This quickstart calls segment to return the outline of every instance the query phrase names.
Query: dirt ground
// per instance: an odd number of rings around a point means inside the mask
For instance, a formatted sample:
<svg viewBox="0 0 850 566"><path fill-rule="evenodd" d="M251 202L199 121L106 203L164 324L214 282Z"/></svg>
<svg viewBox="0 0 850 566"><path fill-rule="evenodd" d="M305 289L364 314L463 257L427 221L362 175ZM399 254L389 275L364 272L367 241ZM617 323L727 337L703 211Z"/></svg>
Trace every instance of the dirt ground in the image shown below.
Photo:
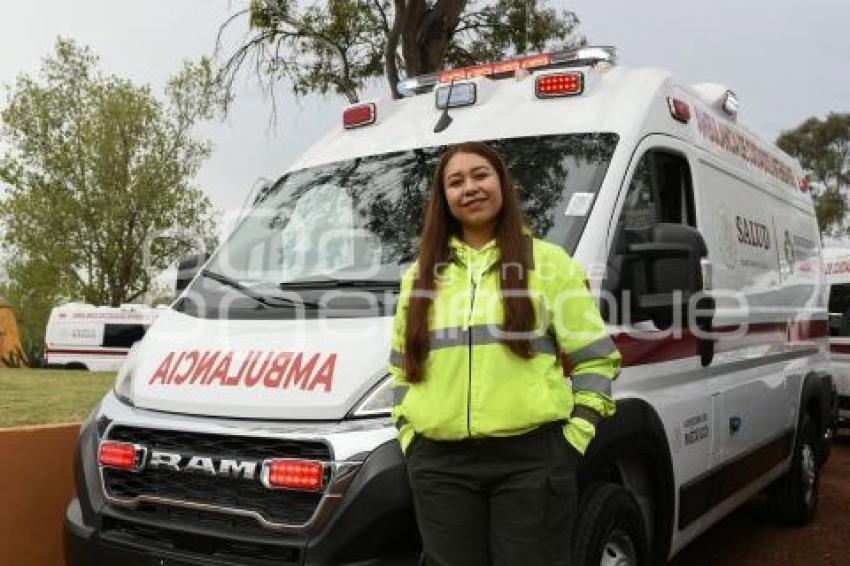
<svg viewBox="0 0 850 566"><path fill-rule="evenodd" d="M844 566L850 564L850 434L846 430L837 438L829 460L823 471L819 508L814 521L805 528L790 528L777 525L767 517L763 506L755 502L739 510L714 527L679 554L671 564L675 566Z"/></svg>

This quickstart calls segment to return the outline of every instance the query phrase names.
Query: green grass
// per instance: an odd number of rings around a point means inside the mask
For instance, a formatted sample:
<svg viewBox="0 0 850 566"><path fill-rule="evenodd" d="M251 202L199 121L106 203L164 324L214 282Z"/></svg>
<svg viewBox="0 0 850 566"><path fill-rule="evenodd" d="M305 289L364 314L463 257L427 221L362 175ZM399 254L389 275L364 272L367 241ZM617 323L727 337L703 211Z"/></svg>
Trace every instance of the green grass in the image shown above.
<svg viewBox="0 0 850 566"><path fill-rule="evenodd" d="M73 422L82 421L101 398L114 385L115 373L98 373L83 371L28 369L10 369L0 368L0 427Z"/></svg>

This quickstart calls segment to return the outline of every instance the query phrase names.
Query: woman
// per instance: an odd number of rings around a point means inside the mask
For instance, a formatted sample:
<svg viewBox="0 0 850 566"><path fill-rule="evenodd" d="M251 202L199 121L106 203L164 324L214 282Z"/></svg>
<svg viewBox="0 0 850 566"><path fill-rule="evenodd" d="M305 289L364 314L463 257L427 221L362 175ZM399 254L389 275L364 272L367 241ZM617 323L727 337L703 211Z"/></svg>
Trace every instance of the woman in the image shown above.
<svg viewBox="0 0 850 566"><path fill-rule="evenodd" d="M464 143L448 149L441 159L433 180L418 259L404 276L394 324L390 370L395 380L393 417L405 457L427 564L443 566L545 566L570 564L570 538L577 505L575 468L595 433L595 423L615 412L609 389L618 372L620 356L607 334L580 267L558 246L531 237L526 230L516 194L501 157L482 143Z"/></svg>

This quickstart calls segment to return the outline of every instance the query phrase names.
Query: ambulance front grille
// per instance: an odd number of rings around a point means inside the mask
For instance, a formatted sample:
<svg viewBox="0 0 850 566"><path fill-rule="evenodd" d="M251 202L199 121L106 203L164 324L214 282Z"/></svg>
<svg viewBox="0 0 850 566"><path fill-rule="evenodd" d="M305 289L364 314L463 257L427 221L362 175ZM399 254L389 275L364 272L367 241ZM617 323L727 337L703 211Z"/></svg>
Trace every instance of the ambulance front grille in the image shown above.
<svg viewBox="0 0 850 566"><path fill-rule="evenodd" d="M137 473L112 469L103 469L104 488L108 496L125 501L144 496L187 503L209 505L222 508L258 513L268 522L289 525L303 525L309 521L321 500L322 493L266 489L259 480L259 472L254 480L238 479L162 469L145 468ZM332 460L327 444L319 442L306 442L272 438L221 435L181 431L114 426L108 433L108 439L144 445L149 449L173 453L233 459L240 461L251 460L260 462L268 458L296 458L326 461Z"/></svg>

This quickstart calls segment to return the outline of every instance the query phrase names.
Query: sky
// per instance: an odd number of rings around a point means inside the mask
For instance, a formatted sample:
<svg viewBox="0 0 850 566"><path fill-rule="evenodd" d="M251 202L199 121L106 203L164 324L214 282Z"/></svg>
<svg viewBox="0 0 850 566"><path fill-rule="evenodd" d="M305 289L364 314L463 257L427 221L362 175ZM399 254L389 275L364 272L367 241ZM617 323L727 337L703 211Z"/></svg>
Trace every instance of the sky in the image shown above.
<svg viewBox="0 0 850 566"><path fill-rule="evenodd" d="M591 44L612 44L619 48L621 65L654 66L670 69L686 83L718 82L736 91L741 101L739 122L769 140L811 116L824 117L829 111L850 112L850 3L845 0L586 0L576 1L552 0L550 4L576 12L581 22L579 30ZM56 36L68 37L94 48L106 72L151 85L157 93L184 60L212 54L219 25L230 15L247 4L245 0L0 0L4 5L0 25L0 85L10 85L19 73L36 74L42 58L51 52ZM277 91L278 122L270 124L271 102L247 75L241 83L233 109L225 121L199 126L198 135L213 142L214 151L195 180L225 217L241 208L251 188L262 178L276 179L297 156L329 130L338 127L345 100L337 96L310 96L296 101L283 87ZM384 96L380 85L366 96ZM233 31L248 27L243 19ZM228 36L237 40L240 32Z"/></svg>

